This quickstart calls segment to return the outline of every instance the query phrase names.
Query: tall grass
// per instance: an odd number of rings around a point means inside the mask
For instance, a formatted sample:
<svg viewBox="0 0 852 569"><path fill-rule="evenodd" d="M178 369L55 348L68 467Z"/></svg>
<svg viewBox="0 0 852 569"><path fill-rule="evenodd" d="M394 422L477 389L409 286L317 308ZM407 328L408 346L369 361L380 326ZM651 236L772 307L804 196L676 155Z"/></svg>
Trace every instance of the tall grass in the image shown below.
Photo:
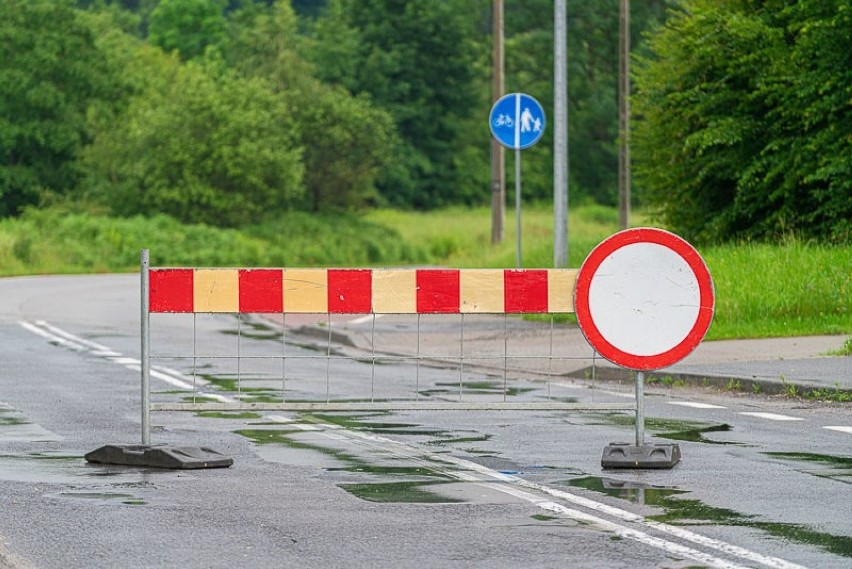
<svg viewBox="0 0 852 569"><path fill-rule="evenodd" d="M491 214L488 208L453 208L431 212L373 211L361 217L350 214L314 215L295 213L239 230L181 224L168 217L118 219L55 208L29 211L20 218L0 220L0 276L31 274L138 271L140 249L149 247L153 266L221 267L226 266L368 266L431 265L478 268L515 268L516 261L514 212L508 211L503 243L491 245ZM709 339L852 333L852 245L830 246L790 239L774 244L747 243L698 248L710 268L716 292L716 311ZM619 229L616 210L599 206L573 207L569 219L569 267L579 267L596 244ZM547 207L526 206L522 213L522 263L524 267L553 267L553 212ZM646 223L639 214L633 219L635 225Z"/></svg>
<svg viewBox="0 0 852 569"><path fill-rule="evenodd" d="M852 334L852 246L828 246L790 238L774 244L730 244L699 249L710 270L716 294L715 316L708 334L709 339L835 334ZM368 219L395 228L405 238L426 247L432 257L442 264L457 267L514 267L516 263L514 214L510 212L503 244L490 246L490 211L483 209L451 209L433 213L380 211L369 214ZM618 230L618 216L616 210L599 206L575 207L569 218L569 267L579 267L587 255L600 241ZM524 267L553 267L553 218L549 209L529 207L522 211L522 263ZM632 220L636 226L646 222L640 213Z"/></svg>

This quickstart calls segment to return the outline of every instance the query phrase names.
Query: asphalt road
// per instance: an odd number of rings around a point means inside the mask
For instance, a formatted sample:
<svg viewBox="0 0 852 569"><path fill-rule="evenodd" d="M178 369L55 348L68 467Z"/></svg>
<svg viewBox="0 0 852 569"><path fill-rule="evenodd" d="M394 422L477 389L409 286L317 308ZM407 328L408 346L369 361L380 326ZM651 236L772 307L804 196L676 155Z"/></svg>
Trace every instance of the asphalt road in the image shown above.
<svg viewBox="0 0 852 569"><path fill-rule="evenodd" d="M209 446L235 459L228 469L176 471L87 464L82 455L103 444L140 442L139 330L139 277L135 275L0 279L0 567L556 567L849 567L852 563L852 417L850 405L684 387L675 389L650 386L646 398L647 442L680 444L684 459L671 470L617 471L600 469L601 451L610 441L631 442L633 431L630 414L595 411L440 411L302 414L274 411L241 414L162 412L153 414L153 442L184 446ZM157 353L195 354L194 358L159 362L154 397L157 401L201 401L202 396L262 402L278 387L281 359L261 356L279 349L280 331L222 315L155 320ZM298 399L393 397L412 390L426 398L453 399L459 390L474 397L502 396L499 374L389 360L373 367L370 357L327 359L327 353L295 346L303 341L291 336L286 390ZM545 383L532 375L511 380L512 394L531 400L547 397L580 402L631 401L630 385L561 378ZM236 346L244 360L229 358Z"/></svg>

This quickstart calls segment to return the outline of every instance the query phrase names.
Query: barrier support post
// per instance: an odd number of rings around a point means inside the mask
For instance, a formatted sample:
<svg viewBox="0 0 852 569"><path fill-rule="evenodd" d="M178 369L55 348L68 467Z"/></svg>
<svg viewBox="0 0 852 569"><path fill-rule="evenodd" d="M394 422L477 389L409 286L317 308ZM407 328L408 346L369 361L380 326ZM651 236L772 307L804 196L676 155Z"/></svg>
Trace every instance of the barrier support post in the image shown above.
<svg viewBox="0 0 852 569"><path fill-rule="evenodd" d="M142 439L141 444L108 444L88 453L83 458L92 463L153 468L178 469L201 469L230 467L233 463L233 459L206 447L155 445L150 444L151 435L150 420L150 269L149 250L141 249L141 351L140 358L141 380L141 421Z"/></svg>
<svg viewBox="0 0 852 569"><path fill-rule="evenodd" d="M141 373L141 405L142 445L150 445L150 322L150 261L148 249L142 249L141 254Z"/></svg>
<svg viewBox="0 0 852 569"><path fill-rule="evenodd" d="M611 443L604 448L601 464L603 468L658 469L671 469L680 461L681 453L678 444L645 444L644 437L645 410L644 405L644 371L635 370L635 445L624 443Z"/></svg>

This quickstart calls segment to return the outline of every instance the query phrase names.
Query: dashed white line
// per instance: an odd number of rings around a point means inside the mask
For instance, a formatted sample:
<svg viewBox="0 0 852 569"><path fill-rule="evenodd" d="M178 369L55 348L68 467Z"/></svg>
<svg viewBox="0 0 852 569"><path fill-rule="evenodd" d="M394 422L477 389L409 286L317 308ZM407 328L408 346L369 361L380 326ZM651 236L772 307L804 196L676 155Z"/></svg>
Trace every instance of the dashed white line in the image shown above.
<svg viewBox="0 0 852 569"><path fill-rule="evenodd" d="M77 336L50 324L42 320L34 322L20 321L19 324L26 329L56 344L75 351L89 353L137 372L141 370L141 360L124 356L108 347ZM161 380L180 389L191 391L197 391L198 387L206 386L208 382L198 378L189 377L175 370L160 366L151 366L151 377ZM234 400L223 395L215 393L205 393L205 397L209 397L225 403L234 403Z"/></svg>
<svg viewBox="0 0 852 569"><path fill-rule="evenodd" d="M800 566L775 557L767 556L666 524L649 520L643 517L596 501L498 472L473 462L456 457L426 453L425 457L432 461L454 464L506 484L491 487L529 502L541 508L595 524L616 534L674 554L695 559L714 567L725 569L738 569L743 566L694 549L663 539L654 537L642 531L567 507L535 495L525 490L531 490L550 495L616 518L630 524L639 524L726 554L777 569L799 569ZM66 347L79 351L88 351L127 368L139 370L139 360L124 357L108 348L75 336L41 321L35 324L21 321L20 326ZM421 450L399 442L373 435L340 429L337 433L322 433L329 438L358 438L405 449L414 456L424 456ZM179 373L180 378L152 371L152 376L177 384L188 378ZM796 418L766 413L742 413L777 420L801 420ZM302 430L331 429L331 425L321 424L316 426L302 424ZM290 419L280 416L271 416L273 421L281 423L295 423ZM462 473L449 469L445 473L460 478ZM852 427L825 427L833 429L852 432ZM469 481L482 483L473 477L463 476Z"/></svg>
<svg viewBox="0 0 852 569"><path fill-rule="evenodd" d="M852 434L852 426L825 426L824 429L832 430L845 433Z"/></svg>
<svg viewBox="0 0 852 569"><path fill-rule="evenodd" d="M669 404L674 405L699 409L726 409L726 407L717 405L696 402L682 401L670 401Z"/></svg>
<svg viewBox="0 0 852 569"><path fill-rule="evenodd" d="M777 421L802 421L805 419L802 418L772 413L760 412L742 412L739 414L743 415L770 420Z"/></svg>

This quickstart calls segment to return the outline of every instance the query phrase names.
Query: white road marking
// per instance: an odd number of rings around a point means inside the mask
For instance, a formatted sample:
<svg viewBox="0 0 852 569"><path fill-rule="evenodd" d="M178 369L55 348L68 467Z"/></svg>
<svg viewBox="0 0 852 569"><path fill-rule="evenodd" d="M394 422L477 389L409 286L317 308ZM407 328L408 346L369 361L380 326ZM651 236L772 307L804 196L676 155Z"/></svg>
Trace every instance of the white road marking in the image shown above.
<svg viewBox="0 0 852 569"><path fill-rule="evenodd" d="M778 558L767 556L677 527L647 519L642 516L564 491L528 481L518 477L501 473L462 458L435 454L400 442L370 434L343 429L338 426L319 423L315 425L301 425L303 430L318 430L322 435L332 439L359 439L393 449L400 454L414 460L428 461L427 467L460 480L482 484L486 482L468 474L436 466L435 462L455 465L504 484L487 483L489 487L524 500L540 508L593 524L615 534L662 550L670 554L684 556L720 569L740 569L746 567L670 541L652 536L642 531L564 506L542 498L524 490L531 490L558 498L626 522L662 532L683 540L774 569L804 569L803 567ZM30 331L76 351L86 351L138 371L140 365L138 360L124 357L108 348L78 337L40 321L38 326L21 320L20 325ZM152 370L152 376L183 383L184 375L180 378ZM275 422L298 424L285 417L273 416ZM799 420L795 418L775 415L783 420ZM220 400L234 402L227 397L218 396ZM758 416L773 414L749 413Z"/></svg>
<svg viewBox="0 0 852 569"><path fill-rule="evenodd" d="M580 521L590 522L617 535L649 545L675 555L682 555L699 561L713 567L735 569L743 566L667 540L655 537L627 525L623 525L549 501L524 490L536 491L621 520L632 526L637 525L665 533L683 540L774 569L805 569L799 565L698 534L685 529L646 519L645 517L562 490L535 483L516 476L501 473L476 463L455 456L431 453L410 445L368 433L337 429L333 435L320 430L320 435L340 440L342 433L351 439L361 439L367 442L380 445L382 449L422 463L424 467L457 479L484 484L488 487L517 497L549 511L559 513ZM457 470L437 467L436 463L447 463L478 473L488 479L504 483L498 484L465 476ZM330 429L337 426L316 424L321 427Z"/></svg>
<svg viewBox="0 0 852 569"><path fill-rule="evenodd" d="M134 371L141 372L141 363L139 359L126 357L108 347L80 337L54 326L43 320L34 322L20 321L19 323L22 327L59 345L66 348L100 357ZM197 392L199 387L207 386L209 382L200 378L187 376L173 369L161 366L152 366L150 372L152 377L163 381L177 388L192 392ZM238 401L216 393L204 393L204 397L209 397L225 403L234 403Z"/></svg>
<svg viewBox="0 0 852 569"><path fill-rule="evenodd" d="M825 426L824 429L827 429L845 433L852 434L852 426Z"/></svg>
<svg viewBox="0 0 852 569"><path fill-rule="evenodd" d="M699 409L726 409L727 407L716 405L696 402L682 401L670 401L669 404Z"/></svg>
<svg viewBox="0 0 852 569"><path fill-rule="evenodd" d="M772 413L758 412L742 412L739 414L743 415L770 420L777 421L802 421L805 419L802 418Z"/></svg>

